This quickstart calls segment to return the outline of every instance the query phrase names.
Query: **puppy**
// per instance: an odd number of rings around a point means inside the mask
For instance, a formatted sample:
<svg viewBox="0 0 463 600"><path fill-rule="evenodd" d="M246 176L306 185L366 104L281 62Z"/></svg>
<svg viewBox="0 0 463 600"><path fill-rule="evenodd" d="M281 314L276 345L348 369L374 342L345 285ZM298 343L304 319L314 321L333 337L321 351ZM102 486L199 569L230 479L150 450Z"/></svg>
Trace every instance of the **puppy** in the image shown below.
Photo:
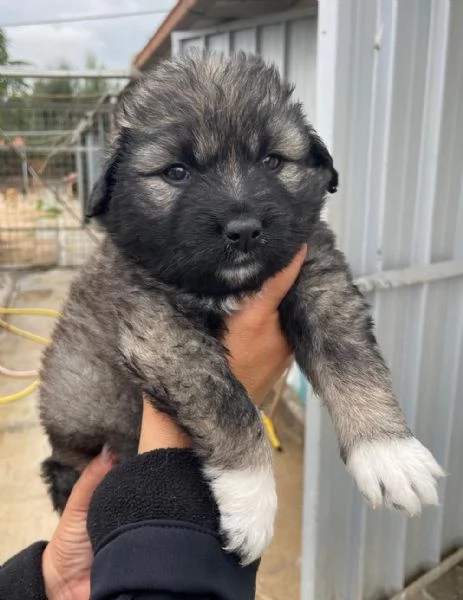
<svg viewBox="0 0 463 600"><path fill-rule="evenodd" d="M367 304L354 285L343 255L335 247L334 236L319 216L327 193L336 191L338 176L326 147L305 119L301 105L291 99L292 88L281 80L276 69L267 65L259 58L240 54L231 58L190 56L173 58L134 84L123 99L119 110L117 131L100 179L92 192L90 212L108 232L104 243L74 282L63 313L44 356L40 392L41 419L52 445L52 455L42 466L55 508L62 512L76 477L107 442L123 460L137 453L143 392L190 436L220 510L226 550L237 553L244 565L258 558L272 539L276 500L271 454L258 410L230 371L221 341L226 313L238 307L244 295L257 292L266 280L287 265L303 243L308 243L309 253L299 277L280 307L281 324L300 366L330 412L343 460L370 504L394 506L416 515L422 504L437 504L436 479L443 472L430 453L413 437L394 398L389 373L375 341Z"/></svg>

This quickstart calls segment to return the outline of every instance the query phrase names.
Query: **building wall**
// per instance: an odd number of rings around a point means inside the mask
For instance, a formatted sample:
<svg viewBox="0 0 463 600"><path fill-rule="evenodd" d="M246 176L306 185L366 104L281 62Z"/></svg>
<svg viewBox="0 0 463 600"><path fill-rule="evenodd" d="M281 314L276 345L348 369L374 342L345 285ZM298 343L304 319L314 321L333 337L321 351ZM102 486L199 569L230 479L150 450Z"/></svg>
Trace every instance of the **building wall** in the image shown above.
<svg viewBox="0 0 463 600"><path fill-rule="evenodd" d="M391 368L397 397L415 434L431 449L450 475L441 487L441 507L426 508L420 518L411 520L388 512L374 512L365 506L337 458L336 444L327 415L318 402L307 402L307 414L303 600L377 598L403 588L404 582L438 562L442 556L463 543L463 353L463 36L463 3L458 0L321 0L319 6L317 90L317 127L330 146L341 175L340 192L330 200L328 217L363 289L370 289L378 339Z"/></svg>

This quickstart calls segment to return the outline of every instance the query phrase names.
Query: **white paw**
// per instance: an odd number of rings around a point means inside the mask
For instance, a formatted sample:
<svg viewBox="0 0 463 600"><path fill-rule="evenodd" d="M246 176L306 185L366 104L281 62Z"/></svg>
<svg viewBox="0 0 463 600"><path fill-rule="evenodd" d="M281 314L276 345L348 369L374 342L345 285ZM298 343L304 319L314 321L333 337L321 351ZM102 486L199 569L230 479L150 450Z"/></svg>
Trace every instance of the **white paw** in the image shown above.
<svg viewBox="0 0 463 600"><path fill-rule="evenodd" d="M383 502L389 508L398 508L403 510L411 516L418 515L421 511L421 505L438 505L438 497L436 483L436 479L446 475L430 452L414 437L407 438L384 439L379 441L363 442L354 448L347 461L347 468L354 478L360 491L374 508L381 506Z"/></svg>
<svg viewBox="0 0 463 600"><path fill-rule="evenodd" d="M227 541L225 550L239 555L241 564L245 566L260 558L273 538L275 516L277 507L277 499L275 487L275 482L272 469L251 469L221 470L210 468L205 468L205 475L209 481L221 515L221 532Z"/></svg>

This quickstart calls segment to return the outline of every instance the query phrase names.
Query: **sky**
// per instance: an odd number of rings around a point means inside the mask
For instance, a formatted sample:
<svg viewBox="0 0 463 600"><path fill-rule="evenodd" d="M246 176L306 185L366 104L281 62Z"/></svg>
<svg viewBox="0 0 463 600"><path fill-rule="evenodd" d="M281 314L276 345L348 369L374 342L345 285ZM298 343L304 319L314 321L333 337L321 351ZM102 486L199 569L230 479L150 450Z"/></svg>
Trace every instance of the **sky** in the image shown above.
<svg viewBox="0 0 463 600"><path fill-rule="evenodd" d="M11 59L28 61L39 69L54 66L63 58L75 68L84 67L86 57L90 53L94 54L106 68L117 69L127 68L136 54L140 51L165 17L167 11L175 4L175 0L5 0L0 0L0 27L7 23L52 19L67 17L134 12L138 10L162 10L160 14L76 23L15 27L5 28L9 42L9 53Z"/></svg>

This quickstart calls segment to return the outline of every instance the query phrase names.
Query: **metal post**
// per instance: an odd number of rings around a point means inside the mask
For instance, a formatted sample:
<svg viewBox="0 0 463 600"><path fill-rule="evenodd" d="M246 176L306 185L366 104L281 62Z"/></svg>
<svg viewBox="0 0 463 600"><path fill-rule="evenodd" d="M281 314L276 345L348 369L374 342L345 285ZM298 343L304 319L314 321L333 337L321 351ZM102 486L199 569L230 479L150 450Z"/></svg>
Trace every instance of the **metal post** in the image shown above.
<svg viewBox="0 0 463 600"><path fill-rule="evenodd" d="M51 79L130 79L138 75L137 71L133 68L126 70L87 69L81 70L74 70L44 69L40 70L34 69L19 69L15 67L4 66L0 66L0 76L4 78Z"/></svg>
<svg viewBox="0 0 463 600"><path fill-rule="evenodd" d="M103 115L99 112L97 116L98 138L98 144L102 151L105 145L105 136L103 119Z"/></svg>
<svg viewBox="0 0 463 600"><path fill-rule="evenodd" d="M82 221L85 221L86 205L86 196L84 188L84 177L82 156L81 143L79 141L79 148L75 154L76 161L77 183L78 200L81 207L82 214L83 216Z"/></svg>
<svg viewBox="0 0 463 600"><path fill-rule="evenodd" d="M22 190L24 195L27 195L29 191L29 184L28 169L27 156L25 150L21 153L21 159L22 181Z"/></svg>

